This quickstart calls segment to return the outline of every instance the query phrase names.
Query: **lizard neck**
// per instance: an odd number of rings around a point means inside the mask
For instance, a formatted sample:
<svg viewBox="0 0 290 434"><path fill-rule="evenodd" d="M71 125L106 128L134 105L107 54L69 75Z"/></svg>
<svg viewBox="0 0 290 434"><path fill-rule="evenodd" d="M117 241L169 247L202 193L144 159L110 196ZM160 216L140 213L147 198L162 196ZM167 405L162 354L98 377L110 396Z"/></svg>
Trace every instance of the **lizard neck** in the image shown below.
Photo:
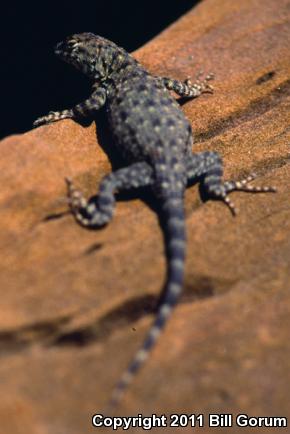
<svg viewBox="0 0 290 434"><path fill-rule="evenodd" d="M109 78L113 81L118 81L124 77L129 77L133 72L135 73L142 72L146 72L140 63L129 54L122 50L118 50L115 54L114 58L111 65L110 70Z"/></svg>

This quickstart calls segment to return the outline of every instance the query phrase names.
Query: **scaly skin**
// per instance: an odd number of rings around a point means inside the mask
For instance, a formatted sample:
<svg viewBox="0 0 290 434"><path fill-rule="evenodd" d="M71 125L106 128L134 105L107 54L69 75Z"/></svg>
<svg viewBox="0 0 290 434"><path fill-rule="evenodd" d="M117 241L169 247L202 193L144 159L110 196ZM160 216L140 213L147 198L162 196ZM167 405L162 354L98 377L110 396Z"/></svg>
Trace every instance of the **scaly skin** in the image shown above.
<svg viewBox="0 0 290 434"><path fill-rule="evenodd" d="M71 210L76 220L84 227L99 227L108 223L112 217L115 204L114 192L145 186L150 187L159 200L165 219L165 237L167 257L167 274L164 294L153 324L141 348L135 356L113 392L110 409L118 403L124 391L149 354L179 297L182 290L185 255L185 224L183 199L185 189L188 183L199 179L203 184L210 197L224 201L234 214L236 209L227 194L235 190L251 192L275 192L274 186L254 187L247 184L255 177L251 175L244 180L223 182L222 177L223 169L220 154L211 151L193 154L191 150L193 139L191 126L169 90L173 90L181 97L194 98L206 92L213 92L208 82L212 75L193 84L188 80L181 82L173 79L153 76L127 52L110 41L90 33L70 36L56 47L56 54L79 69L93 81L93 91L89 98L71 109L58 112L53 112L35 121L34 125L37 126L67 118L78 118L91 116L98 110L105 106L109 123L115 139L115 145L124 157L127 166L107 175L100 184L98 199L88 201L83 197L81 192L75 189L71 180L67 179L69 201Z"/></svg>

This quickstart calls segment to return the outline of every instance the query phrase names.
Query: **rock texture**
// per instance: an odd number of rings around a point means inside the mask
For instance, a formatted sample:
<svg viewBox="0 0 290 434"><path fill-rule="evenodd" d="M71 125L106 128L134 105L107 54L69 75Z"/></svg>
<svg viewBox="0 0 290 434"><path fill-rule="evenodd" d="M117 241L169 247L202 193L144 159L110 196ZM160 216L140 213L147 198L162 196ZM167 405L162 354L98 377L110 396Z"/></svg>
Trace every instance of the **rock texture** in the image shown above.
<svg viewBox="0 0 290 434"><path fill-rule="evenodd" d="M202 201L195 186L186 195L188 250L184 295L152 356L126 395L118 411L121 415L187 413L244 413L255 416L289 416L290 361L289 191L290 173L287 164L290 136L289 118L290 94L290 3L286 0L246 0L242 2L227 0L205 0L135 54L154 73L182 79L202 70L215 72L215 93L184 104L183 109L192 122L196 137L195 150L215 149L224 156L225 176L239 178L253 171L260 175L256 183L276 184L279 193L255 195L235 193L231 196L241 211L235 219L222 203ZM0 379L1 385L0 434L74 434L96 432L90 425L91 415L101 411L116 381L140 344L152 320L154 307L163 281L165 268L163 240L151 196L120 197L112 224L99 232L81 229L66 212L64 176L71 176L88 195L95 194L99 180L111 169L107 155L97 142L98 138L105 149L111 148L101 120L87 128L67 119L51 126L45 126L22 135L9 137L1 142L0 177L1 193L1 250ZM206 426L200 432L207 433L212 431ZM235 433L241 429L235 426L229 430ZM262 427L250 432L265 432ZM188 426L182 432L193 432Z"/></svg>

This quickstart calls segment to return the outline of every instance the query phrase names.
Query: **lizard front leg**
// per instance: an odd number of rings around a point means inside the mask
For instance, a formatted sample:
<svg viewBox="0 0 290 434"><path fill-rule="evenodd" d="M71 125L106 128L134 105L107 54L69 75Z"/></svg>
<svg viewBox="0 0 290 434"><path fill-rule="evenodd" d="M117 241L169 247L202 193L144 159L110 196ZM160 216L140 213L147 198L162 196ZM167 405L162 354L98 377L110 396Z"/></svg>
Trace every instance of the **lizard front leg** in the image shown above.
<svg viewBox="0 0 290 434"><path fill-rule="evenodd" d="M119 191L148 186L152 184L153 180L153 170L146 162L137 162L128 167L122 168L105 176L101 182L98 196L89 200L85 199L81 192L75 189L71 180L69 179L66 180L68 188L68 194L70 209L76 220L80 225L91 228L96 228L101 227L108 223L112 218L115 205L115 193Z"/></svg>
<svg viewBox="0 0 290 434"><path fill-rule="evenodd" d="M165 77L160 77L164 85L168 90L172 90L181 97L190 98L195 98L199 96L203 93L213 93L213 88L208 82L214 78L214 74L208 74L202 81L200 78L201 74L198 74L197 78L195 83L192 83L188 77L184 82L178 80Z"/></svg>
<svg viewBox="0 0 290 434"><path fill-rule="evenodd" d="M41 117L34 121L33 126L35 127L68 118L83 118L88 117L98 110L105 104L106 100L106 92L105 88L100 87L94 91L88 99L78 104L71 109L67 109L62 111L55 112L51 111L48 115Z"/></svg>
<svg viewBox="0 0 290 434"><path fill-rule="evenodd" d="M202 181L206 190L211 198L222 200L230 209L233 215L235 215L237 211L235 206L228 196L229 193L233 191L240 191L256 193L267 192L275 192L276 188L272 186L253 186L248 184L257 176L254 173L241 180L237 181L222 181L223 167L221 156L217 152L211 151L196 153L191 156L187 162L187 177L190 182L196 180L202 176L203 177Z"/></svg>

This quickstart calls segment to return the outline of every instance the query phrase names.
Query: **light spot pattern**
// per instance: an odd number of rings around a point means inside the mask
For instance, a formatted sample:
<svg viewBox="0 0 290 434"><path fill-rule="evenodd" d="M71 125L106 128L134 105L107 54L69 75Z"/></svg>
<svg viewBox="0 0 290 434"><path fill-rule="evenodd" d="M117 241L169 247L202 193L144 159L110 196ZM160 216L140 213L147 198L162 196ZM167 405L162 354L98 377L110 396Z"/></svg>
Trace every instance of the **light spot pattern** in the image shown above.
<svg viewBox="0 0 290 434"><path fill-rule="evenodd" d="M201 180L210 197L222 200L235 214L236 208L227 195L235 190L251 192L264 192L275 191L274 187L254 187L248 184L254 179L254 174L240 181L222 181L223 167L220 155L215 152L192 153L191 149L193 141L191 126L174 98L169 91L172 90L181 97L194 98L206 92L213 92L208 82L214 77L210 74L201 80L199 76L194 84L188 79L183 82L170 78L153 76L126 51L107 39L90 33L84 33L69 37L57 45L55 50L56 54L88 76L94 82L91 97L71 109L58 112L52 112L34 122L35 126L45 124L67 118L78 118L90 116L103 107L106 111L109 123L115 140L115 144L128 165L106 176L101 183L97 199L86 200L80 191L76 190L71 180L67 179L68 193L70 208L76 220L85 227L100 227L108 223L112 218L115 204L115 193L120 190L149 186L159 200L165 223L164 225L167 261L167 273L164 292L153 324L141 348L135 356L113 392L110 404L110 411L118 403L122 395L136 373L147 358L171 313L182 291L185 255L185 223L183 199L186 186L189 182Z"/></svg>

